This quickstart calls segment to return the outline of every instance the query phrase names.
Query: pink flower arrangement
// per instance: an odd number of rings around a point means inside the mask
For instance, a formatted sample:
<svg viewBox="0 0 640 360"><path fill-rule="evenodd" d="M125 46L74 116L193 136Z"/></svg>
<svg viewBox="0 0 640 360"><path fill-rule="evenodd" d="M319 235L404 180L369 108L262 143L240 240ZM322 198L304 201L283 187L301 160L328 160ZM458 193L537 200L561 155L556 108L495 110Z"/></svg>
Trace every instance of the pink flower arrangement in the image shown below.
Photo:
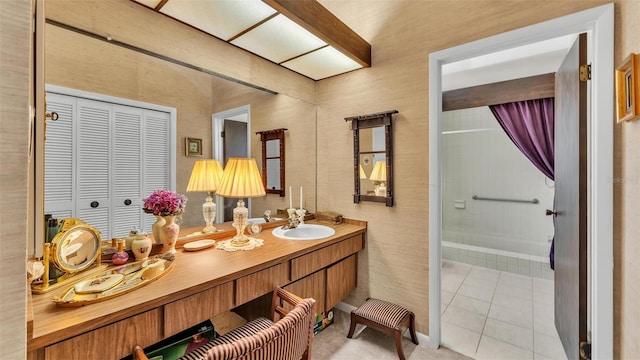
<svg viewBox="0 0 640 360"><path fill-rule="evenodd" d="M186 205L187 199L184 195L180 195L175 192L167 190L157 190L143 200L143 211L154 215L163 216L178 215L183 213Z"/></svg>

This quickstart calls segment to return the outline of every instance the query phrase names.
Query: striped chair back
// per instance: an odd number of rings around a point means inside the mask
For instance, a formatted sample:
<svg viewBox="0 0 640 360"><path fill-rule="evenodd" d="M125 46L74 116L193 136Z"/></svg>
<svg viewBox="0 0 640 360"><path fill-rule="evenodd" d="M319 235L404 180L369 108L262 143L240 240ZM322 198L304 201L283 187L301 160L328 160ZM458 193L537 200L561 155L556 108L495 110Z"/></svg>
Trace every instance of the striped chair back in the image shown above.
<svg viewBox="0 0 640 360"><path fill-rule="evenodd" d="M251 359L255 360L259 359L288 360L298 360L302 358L310 358L313 335L313 328L315 320L315 299L309 298L301 301L283 317L269 328L261 330L250 336L244 337L228 344L217 345L207 351L206 359L211 360Z"/></svg>

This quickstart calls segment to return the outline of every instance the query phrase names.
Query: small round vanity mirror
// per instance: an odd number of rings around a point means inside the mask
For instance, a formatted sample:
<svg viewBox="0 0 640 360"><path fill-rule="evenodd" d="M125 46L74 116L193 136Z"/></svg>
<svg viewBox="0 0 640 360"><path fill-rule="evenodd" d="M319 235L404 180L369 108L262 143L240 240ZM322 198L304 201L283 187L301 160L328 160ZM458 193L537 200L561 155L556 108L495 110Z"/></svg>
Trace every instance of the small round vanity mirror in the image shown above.
<svg viewBox="0 0 640 360"><path fill-rule="evenodd" d="M78 219L66 219L61 231L54 237L52 244L54 248L53 256L53 262L59 269L68 273L75 273L83 270L92 265L100 254L100 234L95 228Z"/></svg>

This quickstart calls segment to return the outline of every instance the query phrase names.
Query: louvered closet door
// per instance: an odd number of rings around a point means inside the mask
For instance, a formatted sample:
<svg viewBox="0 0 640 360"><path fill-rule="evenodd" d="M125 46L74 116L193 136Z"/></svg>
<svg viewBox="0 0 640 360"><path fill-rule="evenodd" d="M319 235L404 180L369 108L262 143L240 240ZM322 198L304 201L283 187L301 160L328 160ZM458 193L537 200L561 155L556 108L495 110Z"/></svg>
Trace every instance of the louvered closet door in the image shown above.
<svg viewBox="0 0 640 360"><path fill-rule="evenodd" d="M44 179L44 211L56 218L75 217L75 208L73 192L74 184L73 131L75 104L75 98L56 94L47 94L46 98L47 104L47 112L56 112L59 116L58 121L47 121L46 126L45 154Z"/></svg>
<svg viewBox="0 0 640 360"><path fill-rule="evenodd" d="M143 172L142 176L143 180L143 198L146 197L154 191L160 189L169 189L170 167L170 162L173 157L169 155L170 131L170 117L169 113L145 109L142 130L145 143L143 151ZM154 216L145 213L143 220L142 228L147 232L151 232L151 224L156 221Z"/></svg>
<svg viewBox="0 0 640 360"><path fill-rule="evenodd" d="M111 132L112 114L112 105L107 103L79 98L77 102L77 136L76 140L77 172L77 196L76 201L77 217L92 225L100 231L103 239L111 239L110 223L109 219L111 210L110 175L111 170L110 165Z"/></svg>
<svg viewBox="0 0 640 360"><path fill-rule="evenodd" d="M131 229L141 229L142 205L142 143L141 128L144 110L127 106L113 105L114 126L113 133L113 157L111 177L113 210L112 215L111 237L126 237Z"/></svg>

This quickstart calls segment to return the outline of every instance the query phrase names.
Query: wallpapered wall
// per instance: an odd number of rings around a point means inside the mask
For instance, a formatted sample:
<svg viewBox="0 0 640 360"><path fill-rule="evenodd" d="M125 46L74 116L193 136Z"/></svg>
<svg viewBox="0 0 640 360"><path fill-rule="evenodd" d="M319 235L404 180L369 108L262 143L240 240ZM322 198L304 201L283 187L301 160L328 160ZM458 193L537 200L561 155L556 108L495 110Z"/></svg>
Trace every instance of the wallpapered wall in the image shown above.
<svg viewBox="0 0 640 360"><path fill-rule="evenodd" d="M364 1L322 0L320 2L372 44L373 67L313 83L251 58L242 52L232 49L220 56L200 57L223 66L225 74L264 86L278 87L285 93L317 104L317 174L318 210L339 210L346 216L369 221L369 228L366 247L359 261L358 289L346 301L357 306L368 296L381 297L406 306L416 312L419 332L428 333L428 100L428 54L432 52L603 4L608 1L516 1L494 0L464 1ZM640 211L633 200L640 196L640 164L639 151L640 121L615 126L614 211L615 299L614 332L616 358L635 358L640 351L638 323L640 311L636 301L640 294L640 233L637 220ZM376 203L352 204L352 138L344 117L381 111L395 109L401 111L395 118L396 164L412 164L396 167L396 206L388 208ZM29 26L29 0L2 2L2 72L10 66L21 75L3 80L1 95L12 93L12 105L26 104L28 100L24 81L27 53L26 30ZM13 116L1 117L0 126L16 132L7 147L3 136L3 169L15 168L16 172L0 178L2 189L15 189L10 198L2 198L12 220L24 218L27 211L27 186L24 167L27 145L26 106L14 111L3 99L0 105ZM630 52L640 52L640 26L636 18L640 10L640 2L633 0L617 0L615 22L615 63L619 64ZM4 241L25 239L23 222L17 221L2 225L3 258L15 253L14 261L3 263L2 280L24 282L24 263L19 258L26 246L22 241ZM22 357L26 344L6 334L8 330L24 329L24 317L12 310L21 307L27 297L2 291L2 314L11 314L11 318L2 321L2 352ZM64 3L80 11L73 18L98 28L110 17L76 16L99 5L102 16L131 3L123 0L111 0L88 5ZM172 53L204 53L199 37L181 42L189 45L188 51L179 43L163 50ZM148 21L123 17L119 28L128 38L139 36L130 26L150 26ZM162 35L185 39L184 31L165 31ZM178 169L188 172L192 164L181 164ZM19 58L15 61L3 55L9 51ZM6 38L11 39L12 47L5 47Z"/></svg>
<svg viewBox="0 0 640 360"><path fill-rule="evenodd" d="M359 261L358 288L347 301L358 306L368 296L381 297L406 306L416 312L419 332L428 333L428 90L428 57L429 53L607 3L609 1L514 1L492 0L470 1L363 1L321 0L322 4L372 44L373 67L322 81L318 85L318 148L323 149L325 156L318 159L318 194L330 192L335 196L319 198L318 207L340 210L347 216L367 220L369 225L367 247ZM640 345L636 340L640 335L636 325L640 317L640 309L636 305L640 292L640 235L637 219L640 213L631 200L640 197L640 163L636 138L640 135L640 122L615 125L614 214L615 283L614 320L616 358L635 358L640 351ZM341 119L347 116L371 113L391 109L400 110L395 122L395 207L389 208L373 203L353 204L351 200L351 152L350 132ZM630 52L640 52L640 26L633 14L640 14L640 2L631 0L615 1L615 63L619 64Z"/></svg>

